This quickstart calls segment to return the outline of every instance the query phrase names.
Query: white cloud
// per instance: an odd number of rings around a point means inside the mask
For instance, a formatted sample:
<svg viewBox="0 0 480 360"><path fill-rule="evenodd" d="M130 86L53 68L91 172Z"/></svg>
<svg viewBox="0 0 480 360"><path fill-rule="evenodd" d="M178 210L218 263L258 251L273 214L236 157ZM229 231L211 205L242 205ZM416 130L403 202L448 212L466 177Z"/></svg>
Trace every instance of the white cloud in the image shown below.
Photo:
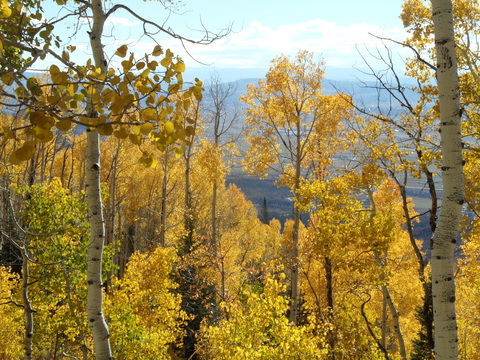
<svg viewBox="0 0 480 360"><path fill-rule="evenodd" d="M209 45L193 45L185 42L188 55L179 40L170 38L163 35L158 40L164 49L170 48L176 54L181 56L187 64L187 68L198 67L196 61L222 68L268 68L272 59L282 54L293 56L300 50L307 50L315 53L318 59L325 60L327 71L329 67L351 68L355 66L360 68L364 67L359 51L370 64L375 64L377 60L367 52L375 53L379 49L384 49L381 41L368 33L399 41L403 41L406 37L406 32L401 28L382 29L378 26L364 23L342 26L334 22L330 22L319 19L315 19L310 21L293 24L282 25L275 28L269 27L258 21L253 21L241 31L233 33ZM113 54L118 46L125 44L129 45L129 51L134 51L137 58L143 57L145 53L149 53L153 50L154 44L148 37L142 36L134 31L135 22L125 18L112 18L115 25L106 45L106 53ZM392 46L392 54L398 60L397 52L403 56L412 54L400 46ZM114 56L112 60L114 64L122 60ZM377 63L374 67L383 65ZM393 45L387 42L387 46Z"/></svg>
<svg viewBox="0 0 480 360"><path fill-rule="evenodd" d="M406 38L406 33L402 28L383 29L375 25L362 23L345 26L341 26L333 22L329 22L317 19L306 22L283 25L276 28L270 28L257 21L252 22L240 32L234 33L207 46L186 45L194 57L203 62L212 63L221 67L268 67L270 60L281 54L292 55L303 49L313 52L324 58L327 66L335 66L350 67L361 59L357 49L368 49L375 52L377 47L383 48L381 41L368 33L383 37L401 41ZM176 48L178 53L185 54L176 41L166 41L171 47ZM367 60L372 57L366 56ZM366 51L361 52L368 55ZM400 47L394 51L402 49Z"/></svg>

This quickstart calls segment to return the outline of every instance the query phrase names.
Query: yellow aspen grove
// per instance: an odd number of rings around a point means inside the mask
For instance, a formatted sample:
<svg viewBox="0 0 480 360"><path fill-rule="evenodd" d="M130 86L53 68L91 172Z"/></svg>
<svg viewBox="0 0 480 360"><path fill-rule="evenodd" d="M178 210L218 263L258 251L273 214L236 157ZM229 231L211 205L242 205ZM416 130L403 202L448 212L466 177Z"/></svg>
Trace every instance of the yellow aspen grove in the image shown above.
<svg viewBox="0 0 480 360"><path fill-rule="evenodd" d="M279 185L288 187L296 198L301 179L312 164L311 154L330 154L330 139L338 137L342 128L339 114L338 109L349 109L350 105L339 95L322 95L322 82L324 74L323 63L314 63L313 54L306 51L300 51L293 60L284 55L274 59L265 80L260 80L257 86L249 85L246 94L240 99L248 105L246 112L246 140L249 146L243 165L247 172L265 177L271 174L279 174ZM292 250L289 268L291 275L291 298L290 321L296 325L298 319L299 301L298 244L301 215L299 209L295 207L294 214L292 236ZM339 113L348 116L348 112L344 110Z"/></svg>
<svg viewBox="0 0 480 360"><path fill-rule="evenodd" d="M304 326L292 327L284 314L288 307L288 300L279 294L286 290L282 282L285 276L282 272L279 276L274 275L280 268L272 263L263 270L266 274L263 287L247 286L243 289L239 300L224 305L224 310L229 315L215 326L205 327L198 351L201 359L210 360L210 359L223 360L236 359L240 360L261 359L297 359L301 360L320 359L325 359L326 353L324 349L325 338L321 327L317 325L313 319L309 324Z"/></svg>
<svg viewBox="0 0 480 360"><path fill-rule="evenodd" d="M160 45L154 45L152 52L137 60L133 54L127 57L128 46L122 45L115 50L104 44L104 27L107 19L122 11L126 11L143 23L147 22L160 32L172 37L183 39L176 34L138 15L134 10L123 4L112 4L107 10L102 0L71 2L64 0L56 0L57 14L63 11L68 15L49 20L44 17L43 0L35 0L27 2L15 0L8 3L9 7L3 1L0 22L2 49L10 49L2 54L0 65L0 95L13 100L12 104L16 117L4 133L6 139L14 139L19 145L10 157L10 163L17 164L29 160L43 144L53 140L55 130L68 131L72 126L83 125L87 131L85 162L85 184L91 230L89 245L87 278L88 292L87 304L89 321L95 344L95 355L97 359L111 359L108 327L102 312L103 285L102 272L103 249L106 238L100 184L100 135L113 135L121 139L127 139L139 146L146 141L150 141L161 150L183 141L182 136L184 132L183 120L174 114L175 107L189 108L191 98L201 99L202 85L198 78L190 88L184 90L183 75L185 64L168 49L164 50ZM70 37L63 24L73 18L80 22L84 20L89 29L88 36L90 43L91 57L83 67L75 61L75 45L63 46L62 40L69 41ZM50 78L43 85L37 78L26 73L36 62L47 58L54 63L46 71ZM146 153L138 160L150 167L154 164L153 155ZM202 40L194 43L209 43L219 37L207 32ZM115 57L126 58L116 66L106 60ZM161 2L163 7L171 5L170 1ZM73 35L79 30L74 28Z"/></svg>
<svg viewBox="0 0 480 360"><path fill-rule="evenodd" d="M112 338L114 343L113 354L116 359L175 359L185 331L180 327L188 319L188 315L181 309L181 297L172 291L179 286L174 283L170 276L174 262L178 261L174 248L158 247L154 250L141 255L138 251L132 255L123 278L119 279L113 278L113 293L106 296L106 312L110 320L110 325L112 332Z"/></svg>
<svg viewBox="0 0 480 360"><path fill-rule="evenodd" d="M464 198L463 160L462 153L460 97L458 83L457 60L451 0L432 0L432 17L434 25L439 103L440 107L440 119L443 183L443 201L438 224L432 240L432 288L435 336L435 355L437 360L452 360L458 358L458 340L455 304L454 259L454 253Z"/></svg>

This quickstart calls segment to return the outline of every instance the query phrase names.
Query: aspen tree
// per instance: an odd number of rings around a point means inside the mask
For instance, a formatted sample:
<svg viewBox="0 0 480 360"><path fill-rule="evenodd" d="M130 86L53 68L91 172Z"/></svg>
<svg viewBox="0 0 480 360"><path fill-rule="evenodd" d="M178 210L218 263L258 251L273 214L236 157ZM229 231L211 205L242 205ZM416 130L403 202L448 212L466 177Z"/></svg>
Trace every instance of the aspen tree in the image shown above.
<svg viewBox="0 0 480 360"><path fill-rule="evenodd" d="M94 339L96 359L111 359L108 328L102 313L102 255L105 238L103 208L100 190L100 135L113 135L139 145L148 140L161 149L181 141L182 119L172 116L175 107L190 107L190 97L201 98L202 86L198 79L189 89L184 89L182 74L185 70L185 63L168 49L164 50L160 45L152 45L153 51L140 59L129 53L128 45L122 45L107 56L103 33L106 21L119 11L127 11L143 24L147 23L168 36L193 42L207 44L220 37L207 31L203 39L196 41L188 40L142 17L127 5L115 4L106 9L102 0L75 1L57 0L58 14L64 11L66 15L50 20L45 19L41 0L27 2L15 0L1 3L0 26L2 33L0 40L3 55L0 59L0 95L11 100L19 119L2 133L5 140L13 139L20 144L10 157L10 163L17 164L29 160L36 152L39 144L51 142L54 128L65 132L77 124L87 128L87 142L85 158L86 187L91 233L89 244L87 281L89 292L87 303L89 321ZM84 66L75 62L75 45L62 46L62 40L69 40L62 23L72 20L86 19L92 57ZM35 76L29 76L27 70L45 58L55 63L48 68L49 82L42 85ZM148 167L155 163L152 154L146 153L138 160ZM108 60L114 57L125 58L117 68L110 67ZM178 93L180 99L172 102L171 96ZM162 5L167 6L172 2L166 0Z"/></svg>
<svg viewBox="0 0 480 360"><path fill-rule="evenodd" d="M436 359L447 360L458 359L458 341L455 304L454 259L454 253L464 198L463 162L462 151L460 97L458 83L457 60L451 0L432 0L432 17L434 25L437 66L437 75L440 112L440 120L443 181L443 197L442 206L437 227L432 240L432 288L435 334L435 349Z"/></svg>
<svg viewBox="0 0 480 360"><path fill-rule="evenodd" d="M349 104L339 95L322 95L323 64L313 62L313 54L306 51L300 51L294 60L283 55L273 60L265 80L260 80L257 86L249 84L247 93L240 99L249 106L246 111L246 140L249 146L243 165L247 172L265 177L275 172L279 177L278 184L289 188L296 199L301 180L312 163L312 153L330 161L330 140L342 130L340 114L348 115ZM292 252L289 266L291 274L291 299L290 321L295 324L298 320L299 302L298 244L301 215L299 209L295 206L292 235Z"/></svg>

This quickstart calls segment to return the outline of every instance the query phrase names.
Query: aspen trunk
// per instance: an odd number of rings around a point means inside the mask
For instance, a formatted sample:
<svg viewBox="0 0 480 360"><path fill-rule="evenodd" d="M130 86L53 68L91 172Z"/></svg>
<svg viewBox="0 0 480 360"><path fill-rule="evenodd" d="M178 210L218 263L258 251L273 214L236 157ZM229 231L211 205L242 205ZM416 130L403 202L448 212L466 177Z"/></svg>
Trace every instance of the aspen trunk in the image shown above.
<svg viewBox="0 0 480 360"><path fill-rule="evenodd" d="M102 269L102 261L105 235L105 231L100 186L100 160L99 137L97 130L87 131L86 177L86 190L90 227L90 241L88 249L87 281L88 287L87 304L88 320L94 341L95 355L97 360L111 359L111 355L109 335L109 330L103 315L103 292Z"/></svg>
<svg viewBox="0 0 480 360"><path fill-rule="evenodd" d="M90 229L90 240L88 250L87 281L88 286L87 305L88 322L92 332L95 350L95 356L97 360L111 359L110 334L103 313L103 294L102 261L105 237L105 227L100 185L100 141L97 129L90 129L87 133L86 155L85 159L86 191ZM107 64L103 50L102 38L105 19L105 14L101 0L91 0L92 18L92 27L90 35L90 40L95 66L105 73ZM88 101L86 111L89 117L96 117L96 113L93 101Z"/></svg>
<svg viewBox="0 0 480 360"><path fill-rule="evenodd" d="M432 18L434 23L437 64L437 75L440 111L441 148L443 165L443 200L438 225L432 239L432 289L435 335L435 355L437 360L452 360L458 358L457 331L455 303L454 262L454 252L464 198L462 145L461 138L461 116L459 95L456 50L454 36L452 5L451 0L432 0Z"/></svg>
<svg viewBox="0 0 480 360"><path fill-rule="evenodd" d="M384 299L390 311L392 318L395 334L399 345L399 349L400 355L402 360L406 360L407 358L406 349L404 339L402 334L399 320L400 316L392 299L389 292L388 288L384 285L382 285L382 291Z"/></svg>

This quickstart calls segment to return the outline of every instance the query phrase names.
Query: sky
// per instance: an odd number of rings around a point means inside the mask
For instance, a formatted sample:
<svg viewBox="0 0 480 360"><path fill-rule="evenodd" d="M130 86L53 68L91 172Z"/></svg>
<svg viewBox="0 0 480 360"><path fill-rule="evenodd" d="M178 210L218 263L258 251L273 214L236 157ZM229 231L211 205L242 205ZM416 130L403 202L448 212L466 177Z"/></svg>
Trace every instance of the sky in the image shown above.
<svg viewBox="0 0 480 360"><path fill-rule="evenodd" d="M206 70L236 69L234 77L257 76L268 69L271 60L282 54L293 56L300 50L307 50L315 53L316 59L325 61L327 73L335 76L354 77L358 72L353 68L364 68L360 53L370 61L374 59L367 53L383 47L380 41L368 33L401 41L407 37L399 17L403 0L299 0L295 2L290 0L185 0L175 13L166 10L156 1L123 0L124 3L147 19L161 24L186 38L199 39L204 35L201 29L205 28L214 33L220 33L226 29L231 28L230 34L208 45L185 44L188 55L179 41L160 34L156 38L163 47L168 48L183 58L190 71L204 72ZM111 28L106 29L108 45L117 47L124 43L139 54L153 50L152 40L141 36L143 30L140 21L136 20L125 11L119 10L110 19ZM84 40L75 38L71 41L81 50L88 53L88 43ZM405 50L397 47L393 50L398 57L406 55ZM114 2L106 2L108 7Z"/></svg>

